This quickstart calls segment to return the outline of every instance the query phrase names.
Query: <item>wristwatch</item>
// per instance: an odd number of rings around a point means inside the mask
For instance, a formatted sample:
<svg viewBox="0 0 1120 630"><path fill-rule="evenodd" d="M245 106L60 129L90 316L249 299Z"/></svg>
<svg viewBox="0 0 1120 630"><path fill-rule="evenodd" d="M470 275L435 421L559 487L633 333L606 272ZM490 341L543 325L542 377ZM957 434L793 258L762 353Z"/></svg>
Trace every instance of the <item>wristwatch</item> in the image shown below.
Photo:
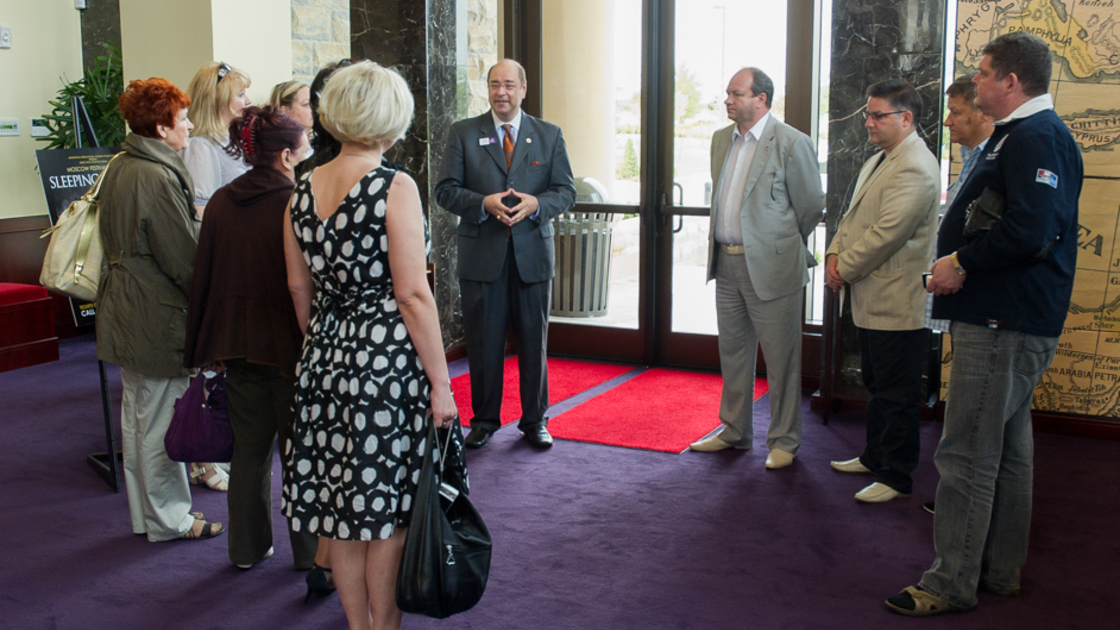
<svg viewBox="0 0 1120 630"><path fill-rule="evenodd" d="M950 260L953 265L955 270L958 275L966 275L967 272L960 264L957 252L953 252L950 257Z"/></svg>

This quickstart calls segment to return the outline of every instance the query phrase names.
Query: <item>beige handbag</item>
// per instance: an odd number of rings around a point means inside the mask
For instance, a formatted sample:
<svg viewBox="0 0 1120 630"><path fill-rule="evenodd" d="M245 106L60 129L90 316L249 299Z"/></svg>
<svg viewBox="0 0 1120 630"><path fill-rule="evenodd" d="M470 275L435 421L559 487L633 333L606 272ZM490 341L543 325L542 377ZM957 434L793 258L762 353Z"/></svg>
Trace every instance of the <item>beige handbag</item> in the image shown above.
<svg viewBox="0 0 1120 630"><path fill-rule="evenodd" d="M46 288L80 300L92 301L96 300L104 255L100 235L98 221L99 191L105 174L111 165L122 153L118 153L106 165L97 180L83 196L73 202L60 216L55 225L44 231L41 238L50 237L40 276L40 284Z"/></svg>

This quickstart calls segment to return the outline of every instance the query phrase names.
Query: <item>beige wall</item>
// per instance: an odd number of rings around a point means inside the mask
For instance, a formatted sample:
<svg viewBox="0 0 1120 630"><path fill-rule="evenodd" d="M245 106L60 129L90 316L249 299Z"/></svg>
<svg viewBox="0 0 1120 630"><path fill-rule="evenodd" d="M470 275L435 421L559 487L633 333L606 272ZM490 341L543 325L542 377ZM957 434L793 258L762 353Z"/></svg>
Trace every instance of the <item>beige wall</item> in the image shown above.
<svg viewBox="0 0 1120 630"><path fill-rule="evenodd" d="M265 103L274 84L290 79L292 75L291 10L289 2L277 0L120 0L121 26L125 81L158 76L166 78L185 90L194 74L203 63L219 60L226 62L248 73L253 82L248 92L253 103Z"/></svg>
<svg viewBox="0 0 1120 630"><path fill-rule="evenodd" d="M79 12L70 1L0 0L0 24L12 29L12 48L0 50L0 118L19 118L20 135L16 137L0 137L0 219L47 214L47 209L41 183L35 165L34 151L47 145L30 137L30 118L37 118L50 111L49 100L53 99L62 85L60 77L76 80L82 76L82 56Z"/></svg>
<svg viewBox="0 0 1120 630"><path fill-rule="evenodd" d="M563 128L574 176L579 177L593 177L612 191L615 177L614 154L615 117L612 32L614 3L600 0L548 0L542 4L543 118Z"/></svg>
<svg viewBox="0 0 1120 630"><path fill-rule="evenodd" d="M253 81L248 93L254 104L265 104L274 85L292 79L292 13L290 3L285 0L213 0L213 33L214 47L213 60L223 60L247 72Z"/></svg>

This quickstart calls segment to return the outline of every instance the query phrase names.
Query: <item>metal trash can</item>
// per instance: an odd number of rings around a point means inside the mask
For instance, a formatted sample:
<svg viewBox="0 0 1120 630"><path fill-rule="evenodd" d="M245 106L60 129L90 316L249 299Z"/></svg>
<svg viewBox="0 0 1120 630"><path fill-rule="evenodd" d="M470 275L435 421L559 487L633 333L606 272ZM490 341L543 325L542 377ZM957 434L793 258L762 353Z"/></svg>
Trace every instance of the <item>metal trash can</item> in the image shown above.
<svg viewBox="0 0 1120 630"><path fill-rule="evenodd" d="M555 237L555 264L556 272L552 288L551 315L559 317L598 317L607 314L611 260L611 234L616 215L608 213L566 212L554 219ZM576 178L577 202L602 203L607 202L607 192L599 182L590 178Z"/></svg>

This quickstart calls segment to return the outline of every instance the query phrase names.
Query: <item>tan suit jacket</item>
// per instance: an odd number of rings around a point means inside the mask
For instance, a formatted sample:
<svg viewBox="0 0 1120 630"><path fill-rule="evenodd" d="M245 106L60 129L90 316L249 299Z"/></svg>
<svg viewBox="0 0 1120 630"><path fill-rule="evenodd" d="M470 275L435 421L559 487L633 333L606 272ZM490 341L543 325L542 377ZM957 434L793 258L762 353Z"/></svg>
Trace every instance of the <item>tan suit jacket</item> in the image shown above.
<svg viewBox="0 0 1120 630"><path fill-rule="evenodd" d="M841 219L827 255L838 254L838 273L850 285L853 320L858 327L879 330L916 330L924 327L927 296L922 280L922 273L928 271L934 250L940 192L939 164L918 133L912 133L883 158L883 163L874 169L883 154L877 152L861 169L851 203Z"/></svg>

